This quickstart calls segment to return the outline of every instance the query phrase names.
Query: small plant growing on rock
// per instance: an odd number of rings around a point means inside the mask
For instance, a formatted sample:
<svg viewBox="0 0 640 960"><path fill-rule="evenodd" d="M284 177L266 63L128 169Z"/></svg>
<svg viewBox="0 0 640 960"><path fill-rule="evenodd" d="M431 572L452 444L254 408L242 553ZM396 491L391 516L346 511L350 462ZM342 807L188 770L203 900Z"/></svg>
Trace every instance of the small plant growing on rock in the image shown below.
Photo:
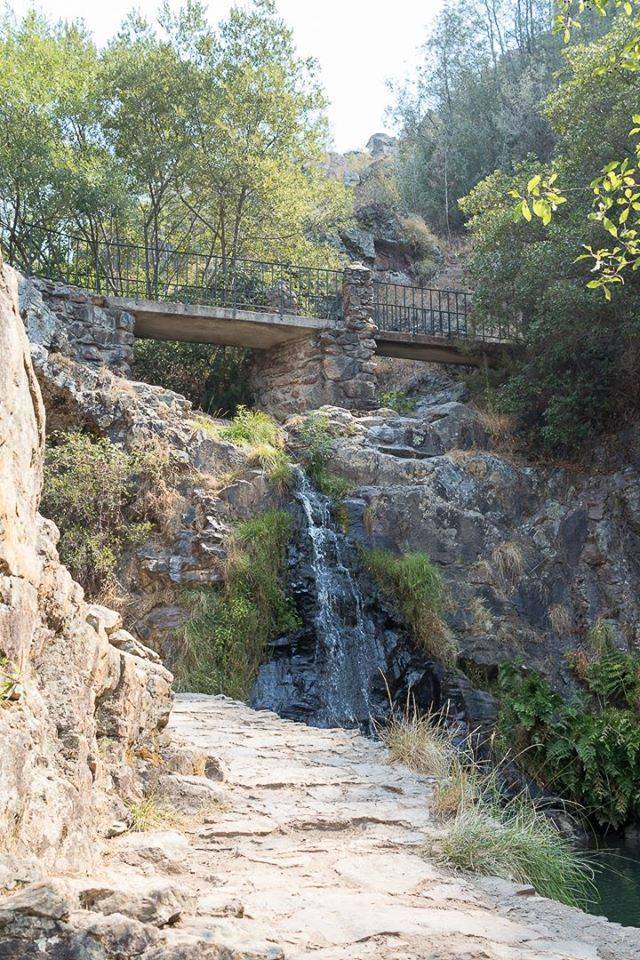
<svg viewBox="0 0 640 960"><path fill-rule="evenodd" d="M253 411L241 405L236 415L229 425L218 427L218 435L237 446L244 448L247 452L247 459L250 464L258 464L264 469L268 479L279 490L289 489L293 480L293 472L291 463L284 449L285 439L282 430L273 418L261 411Z"/></svg>
<svg viewBox="0 0 640 960"><path fill-rule="evenodd" d="M444 591L440 574L427 555L421 552L415 552L399 555L388 550L372 549L363 552L364 566L377 582L382 591L395 601L418 643L425 651L449 665L453 665L456 659L457 649L453 638L442 618Z"/></svg>
<svg viewBox="0 0 640 960"><path fill-rule="evenodd" d="M23 689L21 677L21 673L17 665L3 655L0 655L0 704L6 705L20 701L23 695Z"/></svg>
<svg viewBox="0 0 640 960"><path fill-rule="evenodd" d="M331 468L331 463L335 440L328 417L322 413L314 412L304 422L299 431L302 450L302 462L307 474L319 492L335 502L339 501L350 492L352 485L349 480L335 473Z"/></svg>
<svg viewBox="0 0 640 960"><path fill-rule="evenodd" d="M380 395L380 403L382 407L388 408L400 414L404 414L409 413L414 410L417 402L416 398L409 397L405 391L395 390L391 390L385 392Z"/></svg>

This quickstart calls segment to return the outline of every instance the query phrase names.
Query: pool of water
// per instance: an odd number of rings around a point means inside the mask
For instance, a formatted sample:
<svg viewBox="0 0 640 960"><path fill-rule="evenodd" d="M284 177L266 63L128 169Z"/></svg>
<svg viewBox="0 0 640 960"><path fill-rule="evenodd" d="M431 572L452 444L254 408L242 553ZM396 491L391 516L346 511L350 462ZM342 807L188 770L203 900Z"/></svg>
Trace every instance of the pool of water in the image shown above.
<svg viewBox="0 0 640 960"><path fill-rule="evenodd" d="M588 913L603 916L622 925L640 927L640 841L605 840L598 849L592 852L596 871L595 882L597 889L597 900L589 906Z"/></svg>

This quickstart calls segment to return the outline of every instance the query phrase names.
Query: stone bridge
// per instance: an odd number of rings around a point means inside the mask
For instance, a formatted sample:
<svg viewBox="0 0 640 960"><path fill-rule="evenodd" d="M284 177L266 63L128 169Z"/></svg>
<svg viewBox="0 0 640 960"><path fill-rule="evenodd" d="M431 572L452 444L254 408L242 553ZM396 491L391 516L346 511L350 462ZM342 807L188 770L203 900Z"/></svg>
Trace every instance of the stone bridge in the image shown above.
<svg viewBox="0 0 640 960"><path fill-rule="evenodd" d="M63 351L85 362L104 365L121 373L128 373L136 337L252 348L251 379L255 401L280 416L326 404L364 410L375 405L375 355L451 364L475 365L493 361L512 346L508 341L474 334L467 324L469 294L450 291L429 291L376 282L370 269L357 263L345 269L339 291L305 305L305 317L296 299L280 281L277 304L254 306L179 302L168 298L153 299L116 293L96 293L62 281L32 277L22 282L23 298L38 296L59 320L59 338L64 344ZM327 302L340 307L327 309Z"/></svg>

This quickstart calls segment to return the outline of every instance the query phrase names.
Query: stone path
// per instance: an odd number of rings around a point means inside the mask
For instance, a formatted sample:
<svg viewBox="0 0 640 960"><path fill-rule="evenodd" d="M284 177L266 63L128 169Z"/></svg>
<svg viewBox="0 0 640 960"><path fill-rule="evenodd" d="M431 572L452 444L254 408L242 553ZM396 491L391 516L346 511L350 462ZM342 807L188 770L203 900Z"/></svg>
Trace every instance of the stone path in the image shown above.
<svg viewBox="0 0 640 960"><path fill-rule="evenodd" d="M299 960L310 957L320 960L527 960L639 960L640 930L626 929L538 897L528 889L497 880L468 880L433 865L419 851L434 828L429 813L430 782L387 760L385 747L349 731L312 729L223 699L184 694L177 699L171 722L171 733L219 761L226 777L218 787L226 806L190 834L187 844L171 852L171 835L162 849L167 872L183 872L184 884L198 906L185 914L171 936L203 938L253 956ZM154 846L152 834L137 842ZM157 857L154 870L163 865Z"/></svg>

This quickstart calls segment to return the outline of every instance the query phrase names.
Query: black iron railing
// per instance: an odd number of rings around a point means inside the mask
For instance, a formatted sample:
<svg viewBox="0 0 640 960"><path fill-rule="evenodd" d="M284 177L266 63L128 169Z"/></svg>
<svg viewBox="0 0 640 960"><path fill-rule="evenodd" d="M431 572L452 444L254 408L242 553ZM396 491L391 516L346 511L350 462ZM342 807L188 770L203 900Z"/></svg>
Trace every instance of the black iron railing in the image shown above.
<svg viewBox="0 0 640 960"><path fill-rule="evenodd" d="M149 247L115 239L97 240L31 226L17 238L0 222L0 244L9 263L26 274L74 285L102 294L138 300L144 299L313 317L332 321L341 319L343 272L333 269L298 266L283 262L269 262L173 248L166 244ZM374 320L379 330L440 338L503 342L518 339L515 328L481 322L474 316L470 292L411 286L374 278Z"/></svg>
<svg viewBox="0 0 640 960"><path fill-rule="evenodd" d="M374 319L380 331L406 333L412 336L431 336L436 338L481 340L487 342L504 342L518 339L515 325L491 323L478 317L473 311L472 294L466 291L411 286L378 279L374 279Z"/></svg>
<svg viewBox="0 0 640 960"><path fill-rule="evenodd" d="M336 320L341 314L342 271L293 265L285 262L269 262L173 248L168 246L150 247L117 240L93 240L65 233L34 228L19 243L12 239L7 227L0 224L0 242L7 261L24 273L67 283L107 295L129 298L218 306Z"/></svg>

